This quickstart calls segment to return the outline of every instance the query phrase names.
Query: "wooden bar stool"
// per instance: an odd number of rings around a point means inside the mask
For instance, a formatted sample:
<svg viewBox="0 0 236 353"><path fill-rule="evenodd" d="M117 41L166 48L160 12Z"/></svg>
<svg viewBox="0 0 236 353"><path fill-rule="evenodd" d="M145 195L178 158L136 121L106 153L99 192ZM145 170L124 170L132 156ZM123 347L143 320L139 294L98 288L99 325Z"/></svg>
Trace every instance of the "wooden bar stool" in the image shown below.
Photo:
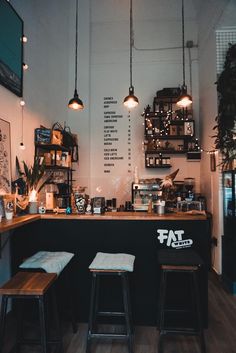
<svg viewBox="0 0 236 353"><path fill-rule="evenodd" d="M61 278L64 272L70 264L74 254L72 253L60 251L50 252L52 251L40 251L25 260L19 267L20 270L37 272L37 271L49 273L57 273L57 278ZM73 333L77 333L77 327L74 310L74 294L72 288L73 280L68 276L64 276L63 279L68 290L65 295L71 299L66 299L70 307L69 309L73 332Z"/></svg>
<svg viewBox="0 0 236 353"><path fill-rule="evenodd" d="M160 250L158 253L158 260L161 270L160 296L159 297L159 333L160 331L158 346L158 353L162 353L163 349L163 337L167 335L197 335L200 339L201 353L205 353L206 351L203 327L202 314L202 310L200 300L199 284L198 275L199 269L204 265L203 261L198 254L194 251L186 249L187 250L176 250ZM166 306L167 290L167 284L169 275L176 277L182 274L187 275L190 281L190 293L192 300L192 311L195 323L194 327L185 327L179 322L178 326L168 326L165 319L166 313L178 314L182 314L187 312L186 308L178 309L180 308L169 308ZM174 298L177 290L172 293ZM177 282L180 287L182 282Z"/></svg>
<svg viewBox="0 0 236 353"><path fill-rule="evenodd" d="M42 350L43 353L48 353L48 344L53 343L58 344L60 349L62 348L62 341L56 304L55 297L53 297L55 322L57 331L57 339L49 341L47 337L47 324L45 314L45 301L46 295L50 289L53 295L53 285L57 277L56 273L49 273L19 272L0 288L0 295L2 295L2 300L0 318L0 353L2 352L4 340L6 319L8 299L34 299L38 300L39 312L40 330L41 334L40 341L32 340L27 340L20 336L18 331L17 334L17 343L16 341L17 349L22 344L41 344ZM16 327L22 331L22 322L18 322Z"/></svg>
<svg viewBox="0 0 236 353"><path fill-rule="evenodd" d="M103 340L110 339L125 340L128 344L129 353L133 353L133 329L132 325L130 301L128 278L128 272L133 272L133 269L135 257L133 255L125 254L111 254L98 252L89 267L92 274L92 283L90 309L87 338L87 344L86 353L90 353L92 339L99 339ZM114 311L99 311L99 284L101 276L116 276L121 278L122 286L123 301L124 311L120 312ZM124 317L126 329L124 333L100 333L95 328L96 322L99 316L114 317Z"/></svg>

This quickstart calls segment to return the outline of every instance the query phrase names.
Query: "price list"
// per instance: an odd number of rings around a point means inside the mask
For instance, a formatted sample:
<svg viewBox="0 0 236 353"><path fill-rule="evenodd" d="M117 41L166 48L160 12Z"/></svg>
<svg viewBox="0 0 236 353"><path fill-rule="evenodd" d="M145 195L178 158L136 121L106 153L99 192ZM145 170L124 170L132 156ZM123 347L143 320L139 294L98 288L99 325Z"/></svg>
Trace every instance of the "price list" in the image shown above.
<svg viewBox="0 0 236 353"><path fill-rule="evenodd" d="M108 97L104 97L103 105L104 109L104 127L103 131L104 131L103 137L104 143L103 160L104 158L103 170L104 174L115 173L122 170L123 171L128 168L128 172L131 172L131 135L130 114L128 117L124 117L124 115L118 111L118 107L120 107L120 103L114 97L110 96Z"/></svg>

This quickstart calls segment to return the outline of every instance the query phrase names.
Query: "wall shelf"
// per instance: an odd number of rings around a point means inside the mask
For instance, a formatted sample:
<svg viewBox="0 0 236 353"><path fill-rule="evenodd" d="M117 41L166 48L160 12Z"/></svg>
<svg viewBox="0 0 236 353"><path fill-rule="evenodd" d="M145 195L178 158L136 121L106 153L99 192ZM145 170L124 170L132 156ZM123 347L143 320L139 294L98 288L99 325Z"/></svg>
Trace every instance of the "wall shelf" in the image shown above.
<svg viewBox="0 0 236 353"><path fill-rule="evenodd" d="M158 91L156 97L154 97L153 106L153 112L148 104L143 114L144 118L145 160L145 168L161 168L158 164L152 161L153 155L157 155L161 154L163 158L166 155L185 155L189 159L193 159L197 160L201 158L201 154L199 150L198 142L195 136L195 122L192 118L192 110L183 109L179 109L176 104L179 92L178 88L168 88ZM163 91L168 92L170 96L162 95ZM170 163L168 163L168 168L172 167ZM151 164L149 160L151 157Z"/></svg>

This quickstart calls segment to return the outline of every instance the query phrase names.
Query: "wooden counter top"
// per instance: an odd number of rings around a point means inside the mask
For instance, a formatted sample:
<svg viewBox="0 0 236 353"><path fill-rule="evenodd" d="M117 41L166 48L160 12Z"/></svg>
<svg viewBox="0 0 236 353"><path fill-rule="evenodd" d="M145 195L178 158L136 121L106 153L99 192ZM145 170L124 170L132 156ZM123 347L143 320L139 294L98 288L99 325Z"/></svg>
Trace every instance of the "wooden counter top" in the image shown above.
<svg viewBox="0 0 236 353"><path fill-rule="evenodd" d="M30 215L16 216L11 220L2 219L1 223L0 224L0 233L2 233L19 227L28 223L30 223L40 219L40 215L38 214L34 214L36 215Z"/></svg>
<svg viewBox="0 0 236 353"><path fill-rule="evenodd" d="M206 220L208 216L204 215L200 215L183 213L169 213L162 215L158 215L154 213L150 214L146 212L108 212L101 215L92 214L94 215L81 215L75 214L71 215L61 214L47 214L39 215L41 214L18 216L15 217L11 220L5 220L4 218L0 224L0 233L8 231L29 223L42 219L64 220L127 220L133 221L142 220L153 220L151 221L160 220L166 220L164 221L173 220Z"/></svg>
<svg viewBox="0 0 236 353"><path fill-rule="evenodd" d="M71 215L61 214L47 214L41 215L41 219L57 219L90 220L133 220L137 221L138 220L195 220L206 220L208 216L204 215L188 214L183 212L181 213L172 213L160 215L153 213L150 214L146 212L107 212L101 215L96 214L90 215L83 214L81 215L75 214Z"/></svg>

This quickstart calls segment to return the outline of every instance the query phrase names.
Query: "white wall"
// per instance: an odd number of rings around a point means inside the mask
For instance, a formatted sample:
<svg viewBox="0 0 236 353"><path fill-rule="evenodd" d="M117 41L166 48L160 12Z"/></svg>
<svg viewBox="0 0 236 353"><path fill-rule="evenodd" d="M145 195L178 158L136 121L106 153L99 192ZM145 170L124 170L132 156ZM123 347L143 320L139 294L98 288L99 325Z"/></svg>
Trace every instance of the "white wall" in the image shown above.
<svg viewBox="0 0 236 353"><path fill-rule="evenodd" d="M103 97L111 96L118 100L117 109L123 116L123 131L121 125L119 128L126 144L125 138L127 129L127 112L122 105L123 98L128 94L129 80L129 2L122 0L103 0L98 2L91 0L91 99L90 103L91 141L90 191L92 196L96 196L99 188L101 194L107 197L118 197L118 202L122 203L130 197L131 182L133 178L132 172L128 174L125 162L112 171L108 176L103 173ZM170 160L173 166L171 170L146 170L144 164L144 155L142 149L142 142L144 138L143 121L142 113L147 104L152 104L156 91L166 87L176 87L182 83L182 68L181 1L155 1L151 0L145 1L133 0L134 36L135 47L133 51L133 82L135 89L135 93L139 98L140 104L131 114L132 149L131 170L137 165L139 169L139 176L143 178L162 177L178 168L181 168L177 179L182 181L185 175L196 177L197 189L199 191L200 173L199 163L186 161L186 157L174 157ZM185 11L186 39L197 43L197 29L195 15L195 9L192 1L187 1ZM198 78L197 48L191 50L192 58L193 76L194 116L196 120L196 127L198 131ZM81 146L81 164L87 157L87 146ZM188 54L186 50L186 83L189 85ZM122 145L122 153L125 154L125 147Z"/></svg>

